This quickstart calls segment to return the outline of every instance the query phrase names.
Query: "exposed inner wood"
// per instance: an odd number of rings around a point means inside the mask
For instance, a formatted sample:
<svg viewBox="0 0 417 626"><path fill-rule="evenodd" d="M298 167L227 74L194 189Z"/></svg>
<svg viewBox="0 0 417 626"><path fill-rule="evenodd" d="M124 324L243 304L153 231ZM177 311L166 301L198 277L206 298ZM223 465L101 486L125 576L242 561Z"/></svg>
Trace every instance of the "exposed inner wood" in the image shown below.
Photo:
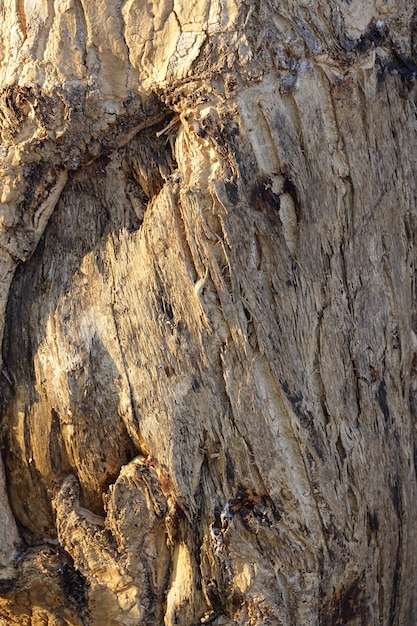
<svg viewBox="0 0 417 626"><path fill-rule="evenodd" d="M3 338L1 389L0 527L0 624L124 625L411 624L417 622L416 573L416 293L416 119L413 92L417 71L415 2L215 2L42 2L4 2L0 16L5 36L0 45L1 220L0 227L0 334Z"/></svg>

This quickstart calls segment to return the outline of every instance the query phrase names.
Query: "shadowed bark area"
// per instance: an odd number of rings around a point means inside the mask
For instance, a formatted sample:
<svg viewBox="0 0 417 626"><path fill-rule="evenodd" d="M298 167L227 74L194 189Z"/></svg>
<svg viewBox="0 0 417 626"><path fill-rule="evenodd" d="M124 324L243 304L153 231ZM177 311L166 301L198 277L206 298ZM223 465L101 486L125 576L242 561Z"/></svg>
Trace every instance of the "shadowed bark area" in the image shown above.
<svg viewBox="0 0 417 626"><path fill-rule="evenodd" d="M2 44L5 90L2 102L4 157L3 218L0 240L4 319L1 438L5 477L0 476L4 536L0 534L0 620L13 624L157 625L387 625L416 623L416 350L416 118L413 94L416 72L414 3L257 2L185 3L156 8L145 2L105 3L94 9L80 1L40 6L36 21L22 8L4 10L18 37Z"/></svg>

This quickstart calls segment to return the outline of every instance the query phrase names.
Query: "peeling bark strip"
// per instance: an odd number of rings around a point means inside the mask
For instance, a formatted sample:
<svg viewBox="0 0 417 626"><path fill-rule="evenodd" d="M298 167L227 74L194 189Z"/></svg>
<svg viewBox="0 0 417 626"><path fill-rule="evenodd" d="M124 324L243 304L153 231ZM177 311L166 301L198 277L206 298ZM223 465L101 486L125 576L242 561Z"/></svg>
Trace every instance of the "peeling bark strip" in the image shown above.
<svg viewBox="0 0 417 626"><path fill-rule="evenodd" d="M417 329L415 281L416 181L414 84L416 63L416 2L289 2L229 0L186 3L47 1L2 4L1 78L0 337L4 332L1 388L3 465L0 458L0 622L10 624L127 625L262 624L384 625L417 623L416 476L416 393Z"/></svg>

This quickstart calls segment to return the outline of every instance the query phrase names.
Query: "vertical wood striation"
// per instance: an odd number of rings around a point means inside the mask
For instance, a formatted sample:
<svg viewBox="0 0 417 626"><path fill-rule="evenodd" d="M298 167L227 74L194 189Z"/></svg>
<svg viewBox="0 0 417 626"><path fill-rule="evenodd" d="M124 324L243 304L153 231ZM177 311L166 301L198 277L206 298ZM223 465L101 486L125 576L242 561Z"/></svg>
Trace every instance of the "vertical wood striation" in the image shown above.
<svg viewBox="0 0 417 626"><path fill-rule="evenodd" d="M416 414L415 231L416 215L415 110L411 89L416 74L409 24L414 10L410 3L319 4L261 2L177 3L159 8L132 1L113 8L103 0L93 7L83 2L40 3L36 10L26 3L25 34L2 42L10 62L2 62L1 130L4 153L0 243L0 319L6 322L2 390L2 447L10 506L4 506L6 536L1 535L0 619L36 624L45 619L70 624L351 624L415 623ZM0 499L6 503L5 480L0 473ZM47 584L38 583L46 570Z"/></svg>

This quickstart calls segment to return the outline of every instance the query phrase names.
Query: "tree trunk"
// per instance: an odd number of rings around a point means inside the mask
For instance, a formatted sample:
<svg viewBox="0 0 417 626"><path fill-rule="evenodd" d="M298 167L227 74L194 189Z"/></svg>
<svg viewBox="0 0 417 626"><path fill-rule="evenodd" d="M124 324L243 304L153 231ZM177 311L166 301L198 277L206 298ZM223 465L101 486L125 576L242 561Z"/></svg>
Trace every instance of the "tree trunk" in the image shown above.
<svg viewBox="0 0 417 626"><path fill-rule="evenodd" d="M0 623L26 625L317 625L413 625L417 623L416 446L417 392L416 240L416 120L413 91L417 70L417 3L408 1L235 0L161 3L70 0L4 1L2 7L1 96L2 178L0 248L0 334L5 322L1 384L3 465L0 458Z"/></svg>

